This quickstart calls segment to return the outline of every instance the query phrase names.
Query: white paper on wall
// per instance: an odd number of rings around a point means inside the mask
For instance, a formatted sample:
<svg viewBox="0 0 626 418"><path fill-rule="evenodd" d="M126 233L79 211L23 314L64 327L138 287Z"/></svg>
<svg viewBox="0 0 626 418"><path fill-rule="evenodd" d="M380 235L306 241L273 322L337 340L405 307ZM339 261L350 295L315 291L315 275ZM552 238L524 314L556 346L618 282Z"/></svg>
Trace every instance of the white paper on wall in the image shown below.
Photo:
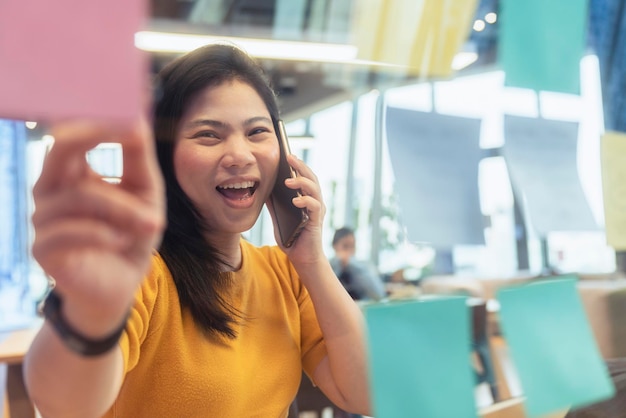
<svg viewBox="0 0 626 418"><path fill-rule="evenodd" d="M483 152L478 148L481 120L389 107L386 111L386 130L388 147L394 172L402 219L411 241L427 242L438 248L450 248L459 244L484 245L483 216L480 209L478 189L478 165Z"/></svg>
<svg viewBox="0 0 626 418"><path fill-rule="evenodd" d="M525 197L526 219L534 228L538 235L545 237L550 231L593 231L599 229L580 183L577 166L578 123L552 120L505 115L504 123L505 137L504 155L510 174L511 180L518 193Z"/></svg>

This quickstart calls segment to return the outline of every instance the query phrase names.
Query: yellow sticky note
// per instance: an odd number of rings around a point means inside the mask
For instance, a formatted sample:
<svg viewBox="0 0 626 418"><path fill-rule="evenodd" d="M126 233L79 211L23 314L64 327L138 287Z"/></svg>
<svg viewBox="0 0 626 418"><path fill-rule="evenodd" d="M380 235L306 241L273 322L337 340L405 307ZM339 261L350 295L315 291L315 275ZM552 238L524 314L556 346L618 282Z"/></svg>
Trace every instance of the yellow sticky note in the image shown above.
<svg viewBox="0 0 626 418"><path fill-rule="evenodd" d="M452 60L467 38L477 5L477 0L451 0L443 2L439 0L363 0L356 3L355 17L352 23L353 42L359 49L358 58L389 64L408 74L426 77L437 76L448 76L452 71L451 66Z"/></svg>
<svg viewBox="0 0 626 418"><path fill-rule="evenodd" d="M619 251L626 250L626 134L618 132L607 131L602 138L601 147L601 157L604 209L605 217L606 237L608 245Z"/></svg>

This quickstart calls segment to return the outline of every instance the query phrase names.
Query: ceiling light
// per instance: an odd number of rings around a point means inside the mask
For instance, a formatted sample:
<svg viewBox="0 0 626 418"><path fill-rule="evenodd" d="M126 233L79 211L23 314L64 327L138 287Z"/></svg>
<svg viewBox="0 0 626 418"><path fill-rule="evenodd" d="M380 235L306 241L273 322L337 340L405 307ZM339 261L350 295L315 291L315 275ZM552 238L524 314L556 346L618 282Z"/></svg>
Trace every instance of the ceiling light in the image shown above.
<svg viewBox="0 0 626 418"><path fill-rule="evenodd" d="M405 65L358 59L358 48L354 45L273 40L220 36L201 35L150 31L143 31L135 33L135 46L140 49L153 52L180 53L185 53L205 45L213 43L231 43L240 47L256 58L264 58L268 59L334 63L404 69L408 69ZM474 52L460 52L454 58L452 64L452 70L459 70L476 61L478 55Z"/></svg>
<svg viewBox="0 0 626 418"><path fill-rule="evenodd" d="M330 62L348 62L356 59L358 50L356 46L344 44L339 44L270 40L247 38L200 35L173 33L143 31L135 34L135 44L139 49L156 52L185 53L207 44L214 43L232 43L240 47L253 56L259 58L283 60Z"/></svg>
<svg viewBox="0 0 626 418"><path fill-rule="evenodd" d="M485 25L486 26L484 21L480 19L476 19L473 25L473 29L478 32L479 32L485 29Z"/></svg>
<svg viewBox="0 0 626 418"><path fill-rule="evenodd" d="M497 14L493 12L492 12L485 14L485 21L490 24L492 24L496 22L497 20Z"/></svg>

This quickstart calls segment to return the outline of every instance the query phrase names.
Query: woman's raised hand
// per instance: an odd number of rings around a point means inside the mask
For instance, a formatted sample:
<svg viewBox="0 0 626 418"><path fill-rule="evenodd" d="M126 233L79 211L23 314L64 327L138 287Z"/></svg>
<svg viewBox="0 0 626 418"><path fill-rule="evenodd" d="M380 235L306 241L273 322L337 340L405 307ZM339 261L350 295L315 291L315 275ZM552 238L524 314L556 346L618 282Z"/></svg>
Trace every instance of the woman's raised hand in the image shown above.
<svg viewBox="0 0 626 418"><path fill-rule="evenodd" d="M165 222L165 199L163 182L156 159L154 142L150 128L144 120L130 127L113 127L98 122L78 121L61 123L53 127L54 145L45 159L40 177L33 190L35 209L32 220L35 231L35 239L32 250L35 258L47 274L54 279L57 293L63 298L63 313L72 326L86 335L96 337L106 335L120 324L128 310L137 287L148 270L152 252L159 244ZM109 184L90 168L86 159L86 152L102 142L120 143L123 150L123 175L120 184Z"/></svg>

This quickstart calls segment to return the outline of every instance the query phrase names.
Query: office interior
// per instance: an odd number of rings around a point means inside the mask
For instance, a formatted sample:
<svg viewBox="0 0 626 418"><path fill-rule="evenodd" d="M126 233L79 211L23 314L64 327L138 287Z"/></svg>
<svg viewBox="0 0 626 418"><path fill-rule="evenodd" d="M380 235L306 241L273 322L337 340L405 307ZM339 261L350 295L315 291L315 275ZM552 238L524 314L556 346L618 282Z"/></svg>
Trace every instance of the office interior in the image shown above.
<svg viewBox="0 0 626 418"><path fill-rule="evenodd" d="M134 41L148 53L151 73L156 71L191 45L226 39L242 46L256 56L270 77L277 92L291 147L318 175L327 210L323 234L329 258L333 253L331 241L335 229L350 225L357 234L357 256L374 264L386 286L389 300L417 299L426 295L465 295L481 307L474 310L481 316L488 363L476 352L476 367L482 371L474 392L481 417L523 417L523 393L499 326L497 292L503 287L563 276L574 277L599 353L617 375L626 371L619 359L626 358L626 329L619 321L626 308L626 249L619 241L620 221L607 216L608 195L619 201L625 193L615 188L626 173L608 186L603 149L605 135L626 132L626 111L623 107L625 8L621 0L562 2L565 7L580 3L584 6L584 28L577 68L559 67L563 75L575 73L574 89L511 82L503 57L505 25L502 10L521 0L459 0L450 2L393 0L150 0L147 26ZM30 194L50 142L45 125L36 121L0 120L0 194L2 227L0 231L0 343L12 333L29 327L38 320L36 308L48 289L48 280L28 251L34 235L28 221L33 210ZM115 146L101 146L88 156L103 176L115 177L122 171L119 151ZM267 212L245 236L257 245L274 244L273 226ZM525 23L529 26L566 24L567 9L549 8L537 8L546 12ZM626 391L626 378L621 377L613 397L602 402L598 414L614 411ZM198 36L185 46L158 39L150 45L152 34L181 34ZM426 58L429 50L415 46L424 39L421 27L434 37L429 45L446 53ZM332 406L319 399L321 416L333 416ZM0 366L0 387L7 389L7 364ZM577 409L566 409L547 416L576 416ZM323 51L319 56L302 48L315 44ZM257 49L256 41L267 41L269 51ZM295 52L277 43L283 40L295 44ZM4 397L5 416L18 416L10 412ZM613 153L613 163L626 157ZM300 417L313 416L301 409ZM423 16L436 17L435 24ZM550 17L556 10L565 14Z"/></svg>

